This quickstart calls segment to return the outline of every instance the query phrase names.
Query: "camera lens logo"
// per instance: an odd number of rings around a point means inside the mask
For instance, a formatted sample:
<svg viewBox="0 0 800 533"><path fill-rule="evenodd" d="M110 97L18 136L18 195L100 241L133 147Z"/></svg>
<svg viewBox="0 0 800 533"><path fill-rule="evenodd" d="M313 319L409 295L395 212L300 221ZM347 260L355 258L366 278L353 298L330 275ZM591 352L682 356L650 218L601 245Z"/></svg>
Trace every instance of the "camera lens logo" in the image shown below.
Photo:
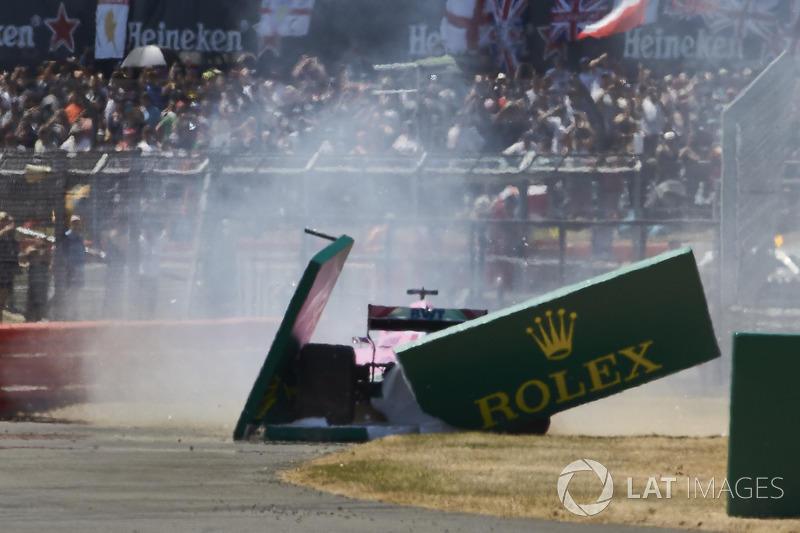
<svg viewBox="0 0 800 533"><path fill-rule="evenodd" d="M593 516L603 511L609 504L613 495L613 481L611 476L607 469L601 464L596 461L589 459L581 459L573 462L566 466L559 476L557 487L559 499L568 511L580 516ZM569 485L572 480L575 473L583 471L590 471L595 473L598 477L602 484L602 491L597 499L595 503L581 504L574 501L568 490Z"/></svg>

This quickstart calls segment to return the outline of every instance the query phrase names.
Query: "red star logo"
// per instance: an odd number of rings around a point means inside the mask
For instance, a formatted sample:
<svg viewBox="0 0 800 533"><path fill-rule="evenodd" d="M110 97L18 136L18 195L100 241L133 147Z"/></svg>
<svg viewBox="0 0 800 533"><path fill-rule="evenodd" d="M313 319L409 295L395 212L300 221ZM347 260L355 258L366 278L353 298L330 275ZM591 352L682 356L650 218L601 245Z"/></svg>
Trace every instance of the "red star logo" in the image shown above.
<svg viewBox="0 0 800 533"><path fill-rule="evenodd" d="M263 35L259 37L259 57L268 49L272 50L275 55L279 57L280 53L281 45L280 36L276 34L270 35Z"/></svg>
<svg viewBox="0 0 800 533"><path fill-rule="evenodd" d="M61 46L66 47L70 52L74 52L74 47L73 32L80 24L79 19L70 19L67 15L63 1L59 7L57 18L44 20L45 23L53 33L50 42L49 52L53 52Z"/></svg>
<svg viewBox="0 0 800 533"><path fill-rule="evenodd" d="M562 58L566 58L566 42L562 40L553 40L553 34L551 26L539 26L537 29L539 34L546 44L545 50L543 55L543 59L548 59L551 55L556 54L560 55Z"/></svg>

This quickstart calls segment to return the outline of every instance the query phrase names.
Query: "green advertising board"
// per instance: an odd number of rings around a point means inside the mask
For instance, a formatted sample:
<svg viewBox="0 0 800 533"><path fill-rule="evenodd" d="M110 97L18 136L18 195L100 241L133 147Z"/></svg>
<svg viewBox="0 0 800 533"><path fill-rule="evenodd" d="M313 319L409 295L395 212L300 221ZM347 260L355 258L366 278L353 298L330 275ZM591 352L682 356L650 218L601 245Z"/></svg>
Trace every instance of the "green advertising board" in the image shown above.
<svg viewBox="0 0 800 533"><path fill-rule="evenodd" d="M294 403L297 391L297 380L295 359L301 347L308 343L340 274L354 242L352 238L343 235L320 251L311 259L298 284L261 369L252 388L234 431L233 438L239 440L249 437L253 430L267 423L278 424L291 422L295 415Z"/></svg>
<svg viewBox="0 0 800 533"><path fill-rule="evenodd" d="M417 341L394 348L422 411L454 426L470 430L514 431L555 413L631 388L718 357L720 353L693 253L688 247L650 259L429 335Z"/></svg>
<svg viewBox="0 0 800 533"><path fill-rule="evenodd" d="M742 517L779 518L800 517L800 464L795 457L800 443L800 401L796 387L797 379L800 374L800 335L736 333L733 340L729 444L727 476L727 511L729 515Z"/></svg>

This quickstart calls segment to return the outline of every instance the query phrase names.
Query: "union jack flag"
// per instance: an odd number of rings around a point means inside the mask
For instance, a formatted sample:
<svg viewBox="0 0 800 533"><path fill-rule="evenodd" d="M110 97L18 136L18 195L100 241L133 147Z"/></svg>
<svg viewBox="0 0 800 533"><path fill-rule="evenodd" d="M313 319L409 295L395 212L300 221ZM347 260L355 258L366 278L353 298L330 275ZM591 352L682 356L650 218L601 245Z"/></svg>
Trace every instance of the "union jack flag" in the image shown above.
<svg viewBox="0 0 800 533"><path fill-rule="evenodd" d="M773 35L772 39L766 40L763 44L761 61L774 59L784 51L788 51L788 53L796 59L800 59L800 3L796 0L792 0L791 8L788 14L787 24L783 26Z"/></svg>
<svg viewBox="0 0 800 533"><path fill-rule="evenodd" d="M795 1L792 6L791 15L791 22L787 27L785 34L786 50L792 55L800 57L800 2Z"/></svg>
<svg viewBox="0 0 800 533"><path fill-rule="evenodd" d="M688 20L696 16L704 16L707 14L716 12L720 4L720 0L673 0L666 8L665 13L683 20Z"/></svg>
<svg viewBox="0 0 800 533"><path fill-rule="evenodd" d="M777 30L779 20L774 10L778 4L778 0L719 0L716 11L709 11L701 13L711 33L718 33L731 27L735 38L743 38L752 34L764 40L772 39Z"/></svg>
<svg viewBox="0 0 800 533"><path fill-rule="evenodd" d="M542 59L547 59L552 55L556 54L566 59L566 41L555 40L551 38L552 32L552 28L549 26L539 26L537 29L539 34L546 44Z"/></svg>
<svg viewBox="0 0 800 533"><path fill-rule="evenodd" d="M551 12L551 25L550 40L573 41L578 40L578 34L584 26L600 19L609 11L606 0L555 0Z"/></svg>
<svg viewBox="0 0 800 533"><path fill-rule="evenodd" d="M519 56L522 51L525 40L523 18L528 5L528 0L490 0L494 23L494 27L492 31L491 45L498 68L503 71L509 73L515 72L519 66Z"/></svg>

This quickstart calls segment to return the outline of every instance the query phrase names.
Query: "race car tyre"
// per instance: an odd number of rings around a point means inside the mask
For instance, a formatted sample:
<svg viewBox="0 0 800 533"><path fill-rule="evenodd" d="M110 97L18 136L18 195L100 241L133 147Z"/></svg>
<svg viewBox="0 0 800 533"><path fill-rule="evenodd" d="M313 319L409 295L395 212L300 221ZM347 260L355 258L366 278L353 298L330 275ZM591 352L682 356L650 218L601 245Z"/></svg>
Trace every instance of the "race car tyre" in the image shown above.
<svg viewBox="0 0 800 533"><path fill-rule="evenodd" d="M296 418L324 417L329 424L350 424L354 419L356 371L355 354L352 346L344 345L314 344L305 344L298 353L298 395L296 405Z"/></svg>

